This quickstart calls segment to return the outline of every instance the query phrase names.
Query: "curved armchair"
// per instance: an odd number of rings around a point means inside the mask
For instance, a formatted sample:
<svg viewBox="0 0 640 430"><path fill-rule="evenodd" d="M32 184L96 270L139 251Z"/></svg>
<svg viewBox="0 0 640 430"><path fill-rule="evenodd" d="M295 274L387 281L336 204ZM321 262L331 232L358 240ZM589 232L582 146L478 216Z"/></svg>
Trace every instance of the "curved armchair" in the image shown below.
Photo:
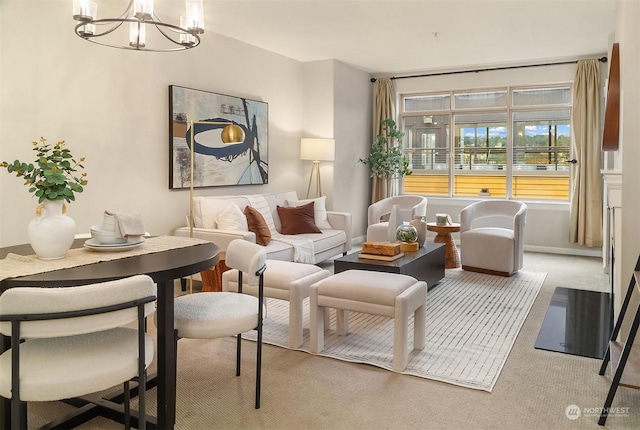
<svg viewBox="0 0 640 430"><path fill-rule="evenodd" d="M400 219L396 221L400 224L404 221L410 221L415 216L426 216L427 204L427 198L416 195L401 195L383 199L370 205L368 209L368 218L367 241L382 242L389 241L389 222L381 222L381 218L386 215L390 215L394 206L397 205L399 208Z"/></svg>
<svg viewBox="0 0 640 430"><path fill-rule="evenodd" d="M508 200L489 200L474 203L464 208L460 214L460 248L462 268L466 270L505 276L511 276L523 267L524 229L526 223L527 205L521 202ZM508 222L508 227L500 227L494 226L500 219ZM476 222L485 219L479 227Z"/></svg>

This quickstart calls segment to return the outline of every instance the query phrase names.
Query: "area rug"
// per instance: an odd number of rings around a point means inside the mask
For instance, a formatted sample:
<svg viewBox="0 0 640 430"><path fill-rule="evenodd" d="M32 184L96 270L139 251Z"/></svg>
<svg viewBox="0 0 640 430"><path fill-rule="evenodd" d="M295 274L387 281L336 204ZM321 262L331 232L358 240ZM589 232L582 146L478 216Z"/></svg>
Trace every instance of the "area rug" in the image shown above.
<svg viewBox="0 0 640 430"><path fill-rule="evenodd" d="M407 368L401 373L436 380L469 388L491 392L505 363L519 332L544 281L546 274L522 271L508 278L453 269L446 271L446 277L427 294L426 346L422 351L411 351ZM354 312L349 315L349 334L342 336L335 334L335 312L331 312L331 329L325 333L325 348L319 355L351 362L368 364L392 371L394 322L389 318ZM267 315L263 329L263 341L268 344L288 348L288 302L274 299L267 299ZM305 302L304 343L298 350L309 352L308 298ZM410 318L409 345L413 344L413 319ZM255 339L254 331L243 337Z"/></svg>

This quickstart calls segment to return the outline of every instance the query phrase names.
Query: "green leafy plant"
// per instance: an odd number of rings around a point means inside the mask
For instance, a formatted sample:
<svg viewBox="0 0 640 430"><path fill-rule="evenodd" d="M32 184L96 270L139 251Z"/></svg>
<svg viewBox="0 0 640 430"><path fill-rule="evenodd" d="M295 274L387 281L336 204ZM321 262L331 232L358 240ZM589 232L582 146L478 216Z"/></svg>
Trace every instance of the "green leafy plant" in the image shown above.
<svg viewBox="0 0 640 430"><path fill-rule="evenodd" d="M372 145L370 155L366 158L360 158L359 162L369 166L370 170L370 176L382 178L387 180L396 179L407 175L411 175L412 171L408 167L408 163L398 142L406 134L402 131L398 130L396 123L393 119L388 118L381 121L382 133L378 135Z"/></svg>
<svg viewBox="0 0 640 430"><path fill-rule="evenodd" d="M73 175L79 168L85 169L81 163L86 159L83 157L76 161L68 148L64 148L65 141L59 141L55 145L47 144L45 138L41 137L39 141L33 141L33 150L37 152L37 157L34 164L29 164L16 160L12 164L5 161L0 163L0 167L6 167L9 173L13 173L25 179L25 185L29 186L29 191L39 198L38 202L41 203L45 200L65 200L69 202L76 200L74 194L83 192L83 186L87 185L86 172L78 176Z"/></svg>
<svg viewBox="0 0 640 430"><path fill-rule="evenodd" d="M418 240L418 235L417 230L415 227L408 225L403 225L398 228L396 232L396 237L399 241L407 243L414 242Z"/></svg>

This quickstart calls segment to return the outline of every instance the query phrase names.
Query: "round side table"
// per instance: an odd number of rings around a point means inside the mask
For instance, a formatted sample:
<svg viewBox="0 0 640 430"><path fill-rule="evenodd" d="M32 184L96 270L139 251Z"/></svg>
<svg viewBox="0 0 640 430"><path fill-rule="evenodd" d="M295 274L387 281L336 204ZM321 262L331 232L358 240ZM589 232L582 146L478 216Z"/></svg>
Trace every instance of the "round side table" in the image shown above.
<svg viewBox="0 0 640 430"><path fill-rule="evenodd" d="M429 222L427 225L427 230L438 233L434 239L434 243L441 243L445 244L445 268L449 269L461 267L459 254L451 233L458 232L460 231L460 223L453 223L445 225L439 225L434 222Z"/></svg>

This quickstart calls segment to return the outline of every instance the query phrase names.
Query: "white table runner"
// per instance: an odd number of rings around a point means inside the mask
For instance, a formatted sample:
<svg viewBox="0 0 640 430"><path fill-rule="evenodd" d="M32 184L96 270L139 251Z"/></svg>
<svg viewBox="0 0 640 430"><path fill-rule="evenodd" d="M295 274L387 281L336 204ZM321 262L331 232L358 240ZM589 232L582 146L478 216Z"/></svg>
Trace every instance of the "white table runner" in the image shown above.
<svg viewBox="0 0 640 430"><path fill-rule="evenodd" d="M86 248L77 248L69 250L62 259L52 260L39 260L36 255L24 256L10 253L4 259L0 260L0 280L12 277L26 276L102 262L121 259L144 254L148 254L209 243L204 240L193 238L173 236L148 237L142 245L131 250L106 252L102 251L96 251Z"/></svg>

